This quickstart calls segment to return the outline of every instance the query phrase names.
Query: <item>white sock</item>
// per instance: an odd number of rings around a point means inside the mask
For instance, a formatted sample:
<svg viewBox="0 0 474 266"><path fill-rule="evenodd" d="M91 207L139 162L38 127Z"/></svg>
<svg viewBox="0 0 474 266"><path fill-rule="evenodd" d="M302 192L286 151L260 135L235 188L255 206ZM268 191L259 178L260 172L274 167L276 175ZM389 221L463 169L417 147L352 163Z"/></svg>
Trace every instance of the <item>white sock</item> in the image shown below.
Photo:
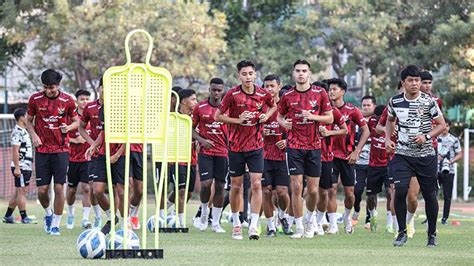
<svg viewBox="0 0 474 266"><path fill-rule="evenodd" d="M415 214L416 213L411 213L407 211L406 222L408 224L411 222Z"/></svg>
<svg viewBox="0 0 474 266"><path fill-rule="evenodd" d="M387 211L387 215L386 213L387 217L386 219L387 221L387 226L393 226L393 222L392 215L391 211Z"/></svg>
<svg viewBox="0 0 474 266"><path fill-rule="evenodd" d="M293 216L288 216L288 223L290 227L292 227L295 220L295 217Z"/></svg>
<svg viewBox="0 0 474 266"><path fill-rule="evenodd" d="M268 230L271 231L271 230L276 231L276 230L274 222L274 217L272 216L273 217L269 217L268 216L267 221Z"/></svg>
<svg viewBox="0 0 474 266"><path fill-rule="evenodd" d="M251 220L249 228L250 227L257 228L258 224L259 218L260 215L256 213L251 213Z"/></svg>
<svg viewBox="0 0 474 266"><path fill-rule="evenodd" d="M202 220L204 217L207 221L207 219L209 212L208 202L201 202L201 216Z"/></svg>
<svg viewBox="0 0 474 266"><path fill-rule="evenodd" d="M90 210L91 212L91 207L83 207L83 220L89 220Z"/></svg>
<svg viewBox="0 0 474 266"><path fill-rule="evenodd" d="M70 216L74 216L74 205L67 205L67 215Z"/></svg>
<svg viewBox="0 0 474 266"><path fill-rule="evenodd" d="M130 217L136 217L138 213L138 206L136 206L130 205Z"/></svg>
<svg viewBox="0 0 474 266"><path fill-rule="evenodd" d="M178 213L178 218L180 227L184 227L185 226L184 221L184 214L182 213Z"/></svg>
<svg viewBox="0 0 474 266"><path fill-rule="evenodd" d="M310 223L312 222L313 218L313 216L317 213L314 211L307 211L304 218L305 222Z"/></svg>
<svg viewBox="0 0 474 266"><path fill-rule="evenodd" d="M396 215L392 215L393 225L393 229L394 227L395 232L398 232L399 228L397 219Z"/></svg>
<svg viewBox="0 0 474 266"><path fill-rule="evenodd" d="M46 215L47 216L51 216L53 213L51 208L49 207L45 208L44 208Z"/></svg>
<svg viewBox="0 0 474 266"><path fill-rule="evenodd" d="M59 215L53 214L52 225L52 227L57 227L59 228L60 223L62 216L63 215Z"/></svg>
<svg viewBox="0 0 474 266"><path fill-rule="evenodd" d="M278 208L278 217L279 219L283 219L284 218L286 213L285 214L285 210L282 210L279 206Z"/></svg>
<svg viewBox="0 0 474 266"><path fill-rule="evenodd" d="M111 213L110 209L106 210L105 209L105 213L107 220L107 221L111 221Z"/></svg>
<svg viewBox="0 0 474 266"><path fill-rule="evenodd" d="M232 213L233 226L235 227L236 226L241 226L240 220L239 217L239 212L235 212L237 213Z"/></svg>
<svg viewBox="0 0 474 266"><path fill-rule="evenodd" d="M350 219L350 217L351 209L349 209L345 208L344 219L347 221L351 220Z"/></svg>
<svg viewBox="0 0 474 266"><path fill-rule="evenodd" d="M159 216L164 219L165 218L164 215L164 209L160 209L159 212Z"/></svg>
<svg viewBox="0 0 474 266"><path fill-rule="evenodd" d="M377 212L374 208L373 210L369 210L370 216L372 217L376 217L377 216Z"/></svg>
<svg viewBox="0 0 474 266"><path fill-rule="evenodd" d="M93 210L96 218L100 218L102 214L100 206L98 204L96 205L92 205Z"/></svg>
<svg viewBox="0 0 474 266"><path fill-rule="evenodd" d="M325 212L323 212L317 211L316 218L316 223L318 224L322 224L323 220L323 219L325 216Z"/></svg>
<svg viewBox="0 0 474 266"><path fill-rule="evenodd" d="M352 217L354 220L358 220L359 216L359 212L355 212L355 210Z"/></svg>
<svg viewBox="0 0 474 266"><path fill-rule="evenodd" d="M212 209L212 225L215 226L220 224L220 219L222 212L222 207L219 208L214 206Z"/></svg>
<svg viewBox="0 0 474 266"><path fill-rule="evenodd" d="M329 224L328 219L327 221L327 217L328 216L324 215L322 220L322 224Z"/></svg>
<svg viewBox="0 0 474 266"><path fill-rule="evenodd" d="M328 213L329 220L329 224L332 226L337 225L337 216L335 212L333 213Z"/></svg>
<svg viewBox="0 0 474 266"><path fill-rule="evenodd" d="M303 217L297 217L299 218L295 218L295 220L297 231L299 228L299 230L303 229Z"/></svg>

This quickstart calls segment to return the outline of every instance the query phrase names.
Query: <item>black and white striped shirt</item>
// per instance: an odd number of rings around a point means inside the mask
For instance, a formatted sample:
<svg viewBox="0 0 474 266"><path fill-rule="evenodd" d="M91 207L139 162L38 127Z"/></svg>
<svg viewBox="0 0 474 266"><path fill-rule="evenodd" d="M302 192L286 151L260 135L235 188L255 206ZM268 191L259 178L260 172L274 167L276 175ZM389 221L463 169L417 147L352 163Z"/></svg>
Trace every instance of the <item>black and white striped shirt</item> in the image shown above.
<svg viewBox="0 0 474 266"><path fill-rule="evenodd" d="M430 95L420 92L420 94L416 99L410 100L406 98L404 93L394 96L388 101L388 116L397 118L398 132L398 136L397 145L395 153L406 156L415 157L423 157L436 155L433 147L432 140L428 140L422 144L415 143L414 138L419 135L423 135L429 133L432 128L432 120L442 116L442 114L437 104Z"/></svg>

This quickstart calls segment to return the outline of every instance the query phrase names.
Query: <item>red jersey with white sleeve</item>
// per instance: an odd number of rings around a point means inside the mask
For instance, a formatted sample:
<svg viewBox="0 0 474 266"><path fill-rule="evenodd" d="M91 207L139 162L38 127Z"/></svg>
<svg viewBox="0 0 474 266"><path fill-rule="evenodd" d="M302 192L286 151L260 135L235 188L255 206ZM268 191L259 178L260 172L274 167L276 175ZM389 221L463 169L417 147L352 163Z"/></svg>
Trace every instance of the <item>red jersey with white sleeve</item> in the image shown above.
<svg viewBox="0 0 474 266"><path fill-rule="evenodd" d="M227 157L227 125L221 122L215 121L214 116L219 106L214 106L209 102L209 98L200 102L194 107L193 112L192 118L193 122L193 127L198 129L200 136L205 139L211 140L214 144L214 146L210 148L206 148L200 145L199 153L206 155L212 156Z"/></svg>
<svg viewBox="0 0 474 266"><path fill-rule="evenodd" d="M366 122L364 117L360 110L357 107L350 103L345 103L341 107L337 107L341 114L346 124L348 132L347 135L334 136L334 142L333 147L334 157L345 160L354 150L356 130L356 125L362 127L366 125Z"/></svg>
<svg viewBox="0 0 474 266"><path fill-rule="evenodd" d="M322 145L321 154L321 161L324 162L329 162L333 161L334 157L333 150L333 140L334 136L332 136L324 137L320 136ZM332 124L322 124L320 125L326 127L327 130L339 130L340 128L345 122L343 117L339 110L336 108L332 107L333 109L333 114L334 120Z"/></svg>
<svg viewBox="0 0 474 266"><path fill-rule="evenodd" d="M34 128L43 145L36 147L36 152L45 153L58 153L69 152L69 141L68 134L63 134L61 131L60 126L70 121L77 116L76 108L74 99L69 95L59 90L59 94L54 98L48 98L44 92L38 92L34 94L29 98L28 107L28 115L33 116L34 118Z"/></svg>
<svg viewBox="0 0 474 266"><path fill-rule="evenodd" d="M260 149L264 147L262 134L263 126L259 121L259 116L264 113L264 107L274 107L275 105L273 98L268 91L254 84L254 91L251 95L244 92L240 85L233 88L227 92L218 108L222 114L227 113L230 118L239 118L240 114L246 111L250 112L251 119L247 120L242 124L227 124L229 143L229 150L233 152L247 152Z"/></svg>
<svg viewBox="0 0 474 266"><path fill-rule="evenodd" d="M312 85L305 91L299 91L293 88L283 95L278 105L278 112L285 117L285 119L292 119L292 128L288 131L287 146L292 149L313 150L321 149L321 144L319 136L319 124L315 121L307 119L303 117L303 111L308 111L314 115L324 115L325 112L332 111L328 96L325 90L322 88Z"/></svg>

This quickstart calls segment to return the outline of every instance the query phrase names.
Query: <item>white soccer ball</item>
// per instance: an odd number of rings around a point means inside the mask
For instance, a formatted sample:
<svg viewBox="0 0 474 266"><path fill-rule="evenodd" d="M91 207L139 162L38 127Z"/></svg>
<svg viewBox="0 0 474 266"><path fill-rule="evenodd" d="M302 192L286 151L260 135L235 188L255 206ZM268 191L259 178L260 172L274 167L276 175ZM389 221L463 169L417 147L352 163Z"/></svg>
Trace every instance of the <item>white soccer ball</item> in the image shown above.
<svg viewBox="0 0 474 266"><path fill-rule="evenodd" d="M178 223L177 218L176 220L176 215L168 215L166 221L168 229L169 228L176 228Z"/></svg>
<svg viewBox="0 0 474 266"><path fill-rule="evenodd" d="M152 215L147 221L147 228L149 232L154 233L155 231L155 227L156 215ZM160 228L164 227L164 219L158 216L158 223Z"/></svg>
<svg viewBox="0 0 474 266"><path fill-rule="evenodd" d="M106 247L106 239L104 234L100 230L96 229L89 229L82 232L78 237L76 242L78 251L83 258L93 259L97 259L103 257L105 253Z"/></svg>
<svg viewBox="0 0 474 266"><path fill-rule="evenodd" d="M137 234L131 230L128 230L127 244L127 248L123 247L124 233L125 232L121 229L117 231L116 230L114 241L114 249L139 249L140 247L139 239ZM109 241L109 248L111 245L111 241Z"/></svg>

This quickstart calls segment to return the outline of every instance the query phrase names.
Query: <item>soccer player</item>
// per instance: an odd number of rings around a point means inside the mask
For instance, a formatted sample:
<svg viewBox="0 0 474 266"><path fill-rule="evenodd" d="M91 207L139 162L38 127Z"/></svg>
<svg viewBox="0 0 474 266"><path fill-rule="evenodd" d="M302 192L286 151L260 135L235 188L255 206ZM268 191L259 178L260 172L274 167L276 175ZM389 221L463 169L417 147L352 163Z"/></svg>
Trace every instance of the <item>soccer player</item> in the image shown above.
<svg viewBox="0 0 474 266"><path fill-rule="evenodd" d="M290 234L290 225L288 224L286 211L290 203L290 199L288 189L290 182L286 160L285 148L286 146L286 131L282 126L278 124L277 117L276 111L263 125L264 145L264 172L262 178L263 200L262 206L267 220L267 237L276 237L276 230L274 218L274 203L272 199L273 194L273 190L276 190L277 197L278 213L278 218L283 228L284 234ZM264 86L272 96L275 103L278 104L280 100L279 94L281 87L280 78L276 75L271 74L264 78Z"/></svg>
<svg viewBox="0 0 474 266"><path fill-rule="evenodd" d="M220 105L225 91L223 79L218 78L213 78L210 82L209 91L210 95L209 98L199 102L193 110L193 137L199 142L200 146L198 157L198 161L201 185L200 197L201 203L201 211L199 229L202 231L207 230L209 213L209 203L213 181L214 181L214 192L212 206L212 230L217 233L225 233L225 231L220 225L220 219L223 207L224 199L224 185L226 180L228 169L227 146L227 132L226 125L221 122L217 122L214 117L219 105ZM197 127L199 132L195 131Z"/></svg>
<svg viewBox="0 0 474 266"><path fill-rule="evenodd" d="M453 188L454 172L454 168L453 164L462 158L462 151L459 139L452 135L449 131L451 124L449 120L445 119L446 121L446 127L438 138L438 179L439 183L443 188L444 205L443 210L443 215L441 221L442 225L447 224L448 217L450 212L451 200Z"/></svg>
<svg viewBox="0 0 474 266"><path fill-rule="evenodd" d="M29 224L33 221L27 216L26 209L26 195L32 172L32 163L33 159L31 139L26 129L26 110L18 107L14 112L16 123L11 135L12 155L11 169L15 182L15 192L9 202L7 210L2 220L5 223L15 223L12 214L17 205L21 216L22 224Z"/></svg>
<svg viewBox="0 0 474 266"><path fill-rule="evenodd" d="M421 83L420 87L420 91L425 93L431 96L437 103L441 111L442 109L442 104L443 106L442 100L441 98L437 96L432 93L432 85L433 77L430 72L426 71L421 71L420 73Z"/></svg>
<svg viewBox="0 0 474 266"><path fill-rule="evenodd" d="M363 192L366 186L367 174L369 161L369 157L371 142L371 138L370 135L363 147L355 166L356 174L356 181L354 189L355 200L354 203L354 212L352 216L352 225L355 226L358 222L361 201ZM376 104L376 100L373 96L367 95L362 98L361 106L362 108L362 113L366 122L372 117ZM359 127L356 127L356 144L361 137L361 131ZM365 224L367 225L369 221L370 215L368 211L367 212Z"/></svg>
<svg viewBox="0 0 474 266"><path fill-rule="evenodd" d="M63 186L66 181L67 170L69 163L69 157L68 132L77 128L78 124L78 118L75 105L74 100L71 96L59 90L62 77L60 73L52 69L47 69L42 73L41 78L43 85L43 91L34 94L29 98L27 117L27 128L30 134L33 145L36 149L35 160L36 181L38 189L38 198L46 213L44 220L44 228L47 233L53 235L60 235L60 231L59 226L64 207L64 191ZM49 186L52 180L54 180L54 214L50 207Z"/></svg>
<svg viewBox="0 0 474 266"><path fill-rule="evenodd" d="M386 107L384 105L380 105L375 108L373 116L369 119L368 124L370 131L370 136L371 140L369 161L367 175L367 208L370 214L370 228L373 233L377 230L377 213L376 209L377 205L377 194L382 191L382 184L385 187L387 199L387 231L393 231L392 226L392 216L390 208L391 195L390 192L390 183L388 175L388 156L385 147L385 137L384 133L377 133L376 128L380 117Z"/></svg>
<svg viewBox="0 0 474 266"><path fill-rule="evenodd" d="M252 196L251 199L251 221L249 227L249 238L259 240L259 234L257 227L262 201L261 179L263 171L264 160L263 155L263 147L262 126L273 114L276 110L276 106L271 95L264 89L254 84L255 80L257 76L254 63L250 61L244 60L237 64L238 76L241 84L228 91L224 97L221 104L215 114L216 121L228 124L229 144L229 171L231 178L231 190L230 199L233 221L232 237L237 240L243 239L239 217L239 210L242 200L242 191L243 175L245 171L245 164L249 167ZM264 108L269 108L264 114Z"/></svg>
<svg viewBox="0 0 474 266"><path fill-rule="evenodd" d="M130 180L130 221L133 230L140 230L140 225L138 217L138 210L140 202L142 198L143 192L143 144L131 144L130 147L129 182Z"/></svg>
<svg viewBox="0 0 474 266"><path fill-rule="evenodd" d="M417 177L425 203L425 210L428 221L428 238L427 247L437 246L436 233L436 227L438 208L438 204L436 196L437 188L437 179L436 175L437 163L436 155L431 138L438 136L445 128L444 119L438 106L431 96L420 91L421 78L419 68L413 65L408 65L401 73L401 80L406 92L391 98L388 103L388 118L385 135L390 137L394 131L395 121L398 126L398 136L396 145L390 138L386 138L385 143L386 148L389 152L395 149L395 156L393 160L395 191L395 207L399 228L399 233L393 244L397 246L402 246L407 242L406 220L408 187L412 178ZM436 121L436 127L432 127L432 120Z"/></svg>
<svg viewBox="0 0 474 266"><path fill-rule="evenodd" d="M106 152L104 132L103 88L101 79L98 89L99 99L88 104L84 110L80 121L79 130L81 134L91 145L85 154L86 158L90 160L94 156L95 173L93 183L93 192L100 206L105 213L107 220L101 230L103 234L109 234L111 227L111 218L110 202L105 193L107 185L106 158ZM124 154L125 146L117 144L110 144L110 158L112 180L114 192L108 195L114 194L115 205L114 207L119 209L123 218L124 203L123 199L124 195L125 161ZM90 123L91 133L91 138L84 133L88 123ZM117 214L114 218L115 225L120 221ZM96 139L92 141L92 137Z"/></svg>
<svg viewBox="0 0 474 266"><path fill-rule="evenodd" d="M66 228L73 229L74 225L74 204L76 197L77 188L80 182L80 185L82 196L83 216L81 225L84 230L92 227L92 225L89 221L89 216L91 208L91 195L89 169L89 162L85 156L85 152L90 146L84 138L80 134L78 130L68 132L70 145L69 157L70 157L67 177L68 179L68 186L66 194L67 212L67 219ZM80 119L87 104L89 102L90 92L85 90L80 90L75 93L77 107L76 111Z"/></svg>
<svg viewBox="0 0 474 266"><path fill-rule="evenodd" d="M285 94L280 101L278 107L278 121L282 126L288 130L287 147L288 165L291 181L291 198L296 226L296 232L290 237L296 239L304 237L309 238L314 237L315 229L316 225L313 224L313 217L316 213L316 206L318 193L319 179L321 175L321 145L318 130L318 123L325 124L329 124L333 123L333 115L331 105L326 91L320 87L312 86L309 80L311 75L310 64L305 60L297 60L293 66L293 77L296 82L296 86ZM301 197L303 189L303 174L306 178L307 190L306 206L307 210L303 227L303 202Z"/></svg>
<svg viewBox="0 0 474 266"><path fill-rule="evenodd" d="M350 213L355 201L354 192L355 177L353 167L359 156L369 136L369 130L363 115L359 109L352 104L344 102L344 96L348 87L344 80L338 78L328 79L329 89L329 96L333 104L341 113L347 125L348 131L347 136L335 136L333 145L334 159L333 163L334 169L333 175L340 175L341 181L344 187L345 201L344 199L345 211L343 218L345 225L345 230L347 234L352 234L353 230ZM358 145L354 147L355 139L355 128L356 124L361 130L361 134ZM333 202L336 199L332 198Z"/></svg>

